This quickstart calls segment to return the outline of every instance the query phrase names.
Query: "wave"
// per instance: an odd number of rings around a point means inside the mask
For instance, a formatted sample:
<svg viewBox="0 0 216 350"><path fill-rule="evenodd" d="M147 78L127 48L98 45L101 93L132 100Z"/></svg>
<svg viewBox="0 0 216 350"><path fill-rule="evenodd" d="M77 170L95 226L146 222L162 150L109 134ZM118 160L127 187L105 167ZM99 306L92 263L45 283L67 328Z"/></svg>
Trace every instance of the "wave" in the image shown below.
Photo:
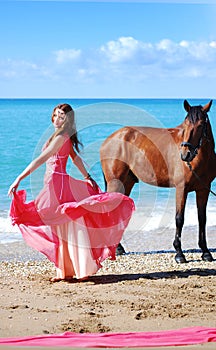
<svg viewBox="0 0 216 350"><path fill-rule="evenodd" d="M17 226L13 226L9 217L2 217L1 215L0 220L0 244L5 244L22 240L22 237Z"/></svg>
<svg viewBox="0 0 216 350"><path fill-rule="evenodd" d="M161 233L169 229L175 230L175 205L174 201L169 199L169 201L165 200L154 203L154 206L151 205L141 206L137 203L135 211L128 226L126 231L135 232L133 233L142 232L146 235L155 230L160 230ZM14 242L22 240L22 237L17 226L13 226L6 210L0 213L0 244L5 244ZM185 212L185 219L184 228L194 226L198 226L198 222L196 205L193 197L188 199ZM216 207L215 198L210 198L207 209L207 227L212 227L216 225L215 221L216 213Z"/></svg>

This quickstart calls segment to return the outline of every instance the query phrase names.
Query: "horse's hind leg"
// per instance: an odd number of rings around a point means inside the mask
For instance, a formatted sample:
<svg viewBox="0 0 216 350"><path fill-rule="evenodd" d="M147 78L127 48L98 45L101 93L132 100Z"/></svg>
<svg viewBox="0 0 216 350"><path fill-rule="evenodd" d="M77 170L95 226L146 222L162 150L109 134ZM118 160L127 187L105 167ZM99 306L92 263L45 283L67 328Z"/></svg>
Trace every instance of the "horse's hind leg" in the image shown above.
<svg viewBox="0 0 216 350"><path fill-rule="evenodd" d="M121 173L115 174L116 177L111 179L110 181L108 178L108 182L105 175L105 180L106 182L107 180L107 184L106 188L107 192L119 192L129 196L134 185L138 181L137 177L133 174L131 170L130 171L126 165L124 165ZM123 255L126 253L124 248L122 244L120 242L116 250L116 255Z"/></svg>
<svg viewBox="0 0 216 350"><path fill-rule="evenodd" d="M130 169L125 180L125 185L124 183L125 189L125 195L128 196L129 196L134 185L134 184L139 182L138 178L137 178L131 170Z"/></svg>
<svg viewBox="0 0 216 350"><path fill-rule="evenodd" d="M102 164L103 171L106 184L106 188L107 192L118 192L126 195L129 196L132 189L134 185L138 181L137 177L133 174L129 167L125 162L119 160L115 160L113 161L107 162L103 161Z"/></svg>
<svg viewBox="0 0 216 350"><path fill-rule="evenodd" d="M200 191L196 191L196 198L198 214L199 228L199 246L203 252L202 256L202 260L210 262L214 260L213 259L212 255L208 249L207 247L206 236L206 208L209 194L209 190L204 190Z"/></svg>
<svg viewBox="0 0 216 350"><path fill-rule="evenodd" d="M175 259L177 263L186 263L186 260L182 250L181 243L181 236L182 230L184 223L184 218L185 206L187 197L187 193L183 190L176 189L176 229L175 238L173 244L174 247L176 251L176 254Z"/></svg>
<svg viewBox="0 0 216 350"><path fill-rule="evenodd" d="M129 196L132 189L135 183L139 181L138 180L134 174L130 171L129 172L125 181L124 185L125 195ZM120 242L116 250L116 255L122 255L126 253L124 248Z"/></svg>

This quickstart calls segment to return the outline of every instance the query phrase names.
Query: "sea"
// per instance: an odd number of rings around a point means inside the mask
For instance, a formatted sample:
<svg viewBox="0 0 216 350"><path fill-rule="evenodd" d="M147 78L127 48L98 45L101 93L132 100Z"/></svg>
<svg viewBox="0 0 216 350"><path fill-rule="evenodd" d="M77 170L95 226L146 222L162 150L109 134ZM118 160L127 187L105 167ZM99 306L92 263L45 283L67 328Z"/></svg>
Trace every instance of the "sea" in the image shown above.
<svg viewBox="0 0 216 350"><path fill-rule="evenodd" d="M0 135L1 168L0 175L0 244L5 244L22 241L22 237L17 227L12 225L8 214L11 201L7 194L9 187L16 177L27 165L30 161L40 153L43 145L53 131L51 120L51 114L53 109L57 104L65 102L71 104L75 111L76 123L79 137L83 144L81 156L88 170L101 188L105 191L103 175L101 169L99 152L102 142L113 132L123 126L128 125L163 127L174 127L178 125L184 120L186 113L183 106L183 99L76 99L0 99L0 118L2 125ZM136 208L133 218L129 226L130 232L142 232L144 237L151 237L154 241L153 231L158 230L163 234L166 230L175 229L175 188L160 188L139 182L134 186L131 196L134 200ZM43 185L44 165L30 176L22 181L18 189L27 189L27 201L33 200ZM197 226L197 217L195 193L189 193L186 208L184 228ZM216 197L210 193L207 209L207 225L210 229L216 225ZM215 139L216 139L216 102L213 101L209 116ZM82 179L81 175L69 160L67 170L72 176ZM191 105L203 105L210 101L206 99L187 99ZM216 180L214 180L211 189L216 193Z"/></svg>

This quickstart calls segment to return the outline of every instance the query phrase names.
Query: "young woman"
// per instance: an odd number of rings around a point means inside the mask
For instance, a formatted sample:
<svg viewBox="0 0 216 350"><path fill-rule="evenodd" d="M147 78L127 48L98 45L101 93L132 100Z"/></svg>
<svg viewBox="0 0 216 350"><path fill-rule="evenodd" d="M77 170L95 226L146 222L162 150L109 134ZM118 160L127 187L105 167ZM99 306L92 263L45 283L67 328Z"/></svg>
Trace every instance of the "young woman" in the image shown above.
<svg viewBox="0 0 216 350"><path fill-rule="evenodd" d="M115 251L134 210L134 203L131 199L119 193L102 193L98 186L88 173L78 153L81 144L78 138L75 123L74 112L71 106L67 104L60 104L54 108L52 115L52 121L55 131L45 145L41 154L28 165L25 169L15 180L9 189L8 194L13 196L10 211L13 225L17 224L27 244L46 255L50 261L54 262L57 274L51 281L75 278L82 279L94 274L102 267L101 262L108 258L115 259ZM17 191L20 182L46 161L46 170L44 180L44 186L38 196L32 201L26 204L26 190ZM85 180L79 180L67 175L66 166L69 156L82 174Z"/></svg>

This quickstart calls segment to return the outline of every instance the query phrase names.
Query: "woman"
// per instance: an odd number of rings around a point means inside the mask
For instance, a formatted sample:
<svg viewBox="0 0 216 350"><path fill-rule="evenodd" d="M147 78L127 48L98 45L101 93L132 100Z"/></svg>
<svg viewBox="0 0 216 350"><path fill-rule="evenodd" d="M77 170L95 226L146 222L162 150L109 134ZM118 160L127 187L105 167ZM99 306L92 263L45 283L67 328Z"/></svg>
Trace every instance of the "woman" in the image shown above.
<svg viewBox="0 0 216 350"><path fill-rule="evenodd" d="M115 251L134 210L134 203L131 199L119 193L103 193L88 173L81 159L78 154L81 143L78 139L74 117L74 112L69 104L60 104L54 108L52 115L52 121L55 131L43 148L42 153L28 165L24 171L17 177L9 189L8 194L13 196L10 212L13 225L17 224L27 244L46 255L56 266L56 276L51 281L57 281L74 278L81 279L85 278L96 273L101 266L101 262L107 258L115 259ZM43 188L35 200L25 204L26 196L26 190L16 191L21 181L28 176L46 161L46 169ZM85 180L79 180L67 175L66 166L69 156L82 174Z"/></svg>

